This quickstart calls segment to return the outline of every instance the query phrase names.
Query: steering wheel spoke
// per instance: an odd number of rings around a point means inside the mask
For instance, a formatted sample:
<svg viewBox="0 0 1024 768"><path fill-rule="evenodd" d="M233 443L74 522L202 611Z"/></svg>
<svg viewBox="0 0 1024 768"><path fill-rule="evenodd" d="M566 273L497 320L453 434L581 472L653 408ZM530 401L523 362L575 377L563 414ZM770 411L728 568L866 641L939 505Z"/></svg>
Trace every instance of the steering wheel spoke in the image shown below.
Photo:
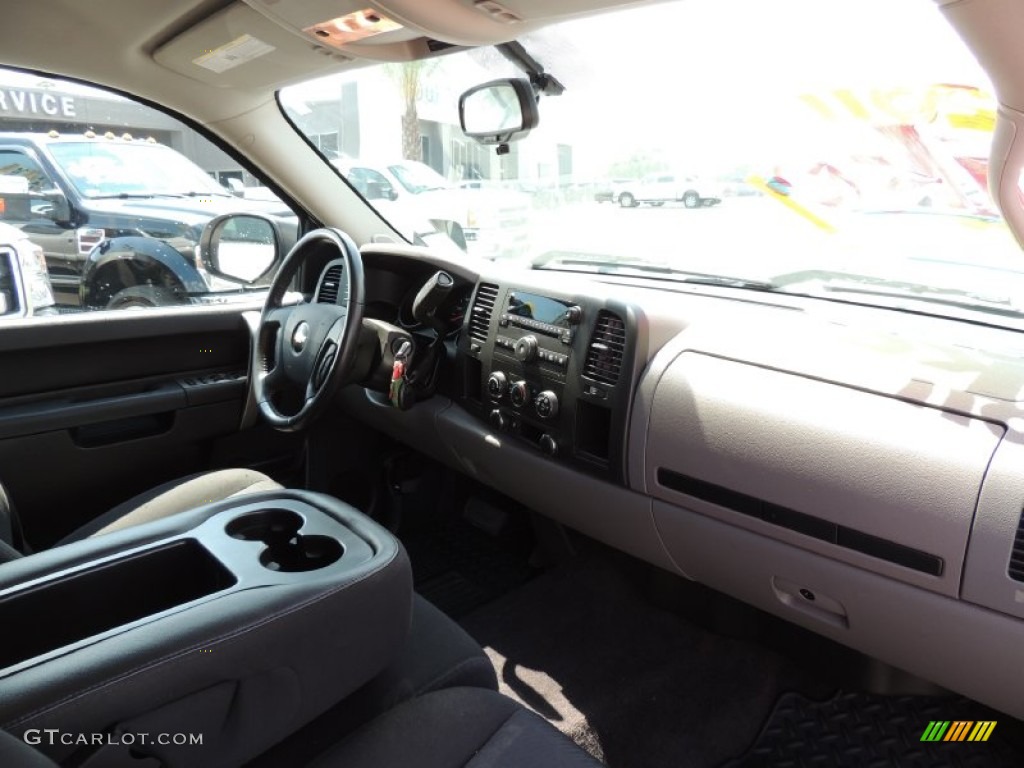
<svg viewBox="0 0 1024 768"><path fill-rule="evenodd" d="M264 418L276 428L290 432L302 428L329 401L349 370L355 357L361 327L364 289L362 265L358 248L348 236L336 229L318 229L305 235L286 257L269 291L262 315L254 361L254 370L265 372L253 377L254 394ZM348 281L347 306L328 303L311 303L285 306L281 303L289 285L301 266L315 256L322 267L325 247L331 250L329 264L343 263L342 273ZM287 397L273 398L273 395L287 390L301 398L301 404L294 413L283 413L276 400L287 403Z"/></svg>

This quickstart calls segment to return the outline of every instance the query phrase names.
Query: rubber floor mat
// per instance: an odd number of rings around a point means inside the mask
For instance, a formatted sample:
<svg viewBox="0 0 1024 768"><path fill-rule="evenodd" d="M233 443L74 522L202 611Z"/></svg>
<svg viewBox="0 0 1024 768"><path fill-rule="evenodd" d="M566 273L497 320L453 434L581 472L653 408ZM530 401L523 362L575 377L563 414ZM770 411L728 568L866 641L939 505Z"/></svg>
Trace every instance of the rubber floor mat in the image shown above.
<svg viewBox="0 0 1024 768"><path fill-rule="evenodd" d="M725 768L891 768L999 768L1024 765L1024 757L1000 737L1000 715L975 702L958 697L886 696L857 693L841 693L829 700L816 703L794 692L781 697L752 748L741 757L728 763ZM956 727L958 722L996 721L987 741L921 741L927 730L953 736L970 736L975 725ZM945 729L932 723L950 723ZM1005 729L1010 725L1004 716Z"/></svg>
<svg viewBox="0 0 1024 768"><path fill-rule="evenodd" d="M527 563L527 552L501 539L495 539L460 521L446 526L438 531L402 539L411 559L416 590L448 615L457 619L525 582L538 572Z"/></svg>

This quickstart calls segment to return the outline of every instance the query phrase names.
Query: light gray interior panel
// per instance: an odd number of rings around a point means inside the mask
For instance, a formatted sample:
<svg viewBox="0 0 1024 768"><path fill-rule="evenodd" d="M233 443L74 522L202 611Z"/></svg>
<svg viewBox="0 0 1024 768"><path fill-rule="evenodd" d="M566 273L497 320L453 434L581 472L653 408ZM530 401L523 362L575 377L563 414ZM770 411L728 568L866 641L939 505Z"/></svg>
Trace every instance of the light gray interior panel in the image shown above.
<svg viewBox="0 0 1024 768"><path fill-rule="evenodd" d="M650 411L645 454L645 483L650 494L735 524L952 596L958 595L964 553L984 473L1004 430L988 422L820 381L692 352L684 352L671 363L657 384ZM748 498L771 503L770 513L782 523L749 513ZM942 559L934 574L925 567L907 567L903 561L926 556ZM666 483L665 470L700 482L695 494L684 484ZM674 552L681 570L690 572L687 560Z"/></svg>
<svg viewBox="0 0 1024 768"><path fill-rule="evenodd" d="M1024 717L1024 667L1019 663L1024 642L1024 623L1004 615L892 580L657 500L655 514L661 535L690 576L739 599L1017 717ZM799 589L807 590L815 599L801 596Z"/></svg>
<svg viewBox="0 0 1024 768"><path fill-rule="evenodd" d="M993 460L983 488L965 562L961 598L1020 617L1024 617L1024 582L1011 578L1008 571L1024 504L1024 445L1015 431L1010 437L1002 442ZM1024 573L1018 570L1018 576L1024 579Z"/></svg>
<svg viewBox="0 0 1024 768"><path fill-rule="evenodd" d="M651 515L651 500L645 496L553 462L542 454L517 444L506 436L496 433L460 407L454 406L438 414L438 424L442 437L460 463L462 471L516 499L532 509L617 548L671 570L672 564L655 531Z"/></svg>

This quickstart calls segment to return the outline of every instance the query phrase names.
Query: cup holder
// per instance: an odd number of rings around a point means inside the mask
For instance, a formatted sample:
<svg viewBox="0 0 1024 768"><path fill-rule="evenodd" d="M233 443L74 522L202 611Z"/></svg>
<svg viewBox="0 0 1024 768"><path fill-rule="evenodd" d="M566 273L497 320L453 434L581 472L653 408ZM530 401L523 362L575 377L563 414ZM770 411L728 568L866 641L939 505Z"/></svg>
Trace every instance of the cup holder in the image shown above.
<svg viewBox="0 0 1024 768"><path fill-rule="evenodd" d="M243 515L231 521L225 528L227 534L234 538L247 541L262 541L266 546L259 556L260 564L271 570L283 572L308 572L328 566L340 559L344 552L342 544L334 538L320 535L302 535L298 532L304 525L303 517L291 510L272 508Z"/></svg>

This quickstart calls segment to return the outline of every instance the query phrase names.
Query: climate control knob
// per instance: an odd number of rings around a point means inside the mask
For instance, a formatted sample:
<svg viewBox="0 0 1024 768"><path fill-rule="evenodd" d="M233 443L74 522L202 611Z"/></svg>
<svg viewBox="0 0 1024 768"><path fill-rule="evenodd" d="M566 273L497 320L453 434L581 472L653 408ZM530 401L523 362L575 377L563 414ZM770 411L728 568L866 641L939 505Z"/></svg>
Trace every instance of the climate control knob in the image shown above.
<svg viewBox="0 0 1024 768"><path fill-rule="evenodd" d="M546 390L538 394L534 404L537 415L544 419L549 419L553 418L557 415L559 408L559 402L557 396L553 391Z"/></svg>
<svg viewBox="0 0 1024 768"><path fill-rule="evenodd" d="M542 451L552 456L557 455L558 451L558 444L554 437L545 433L539 438L539 445Z"/></svg>
<svg viewBox="0 0 1024 768"><path fill-rule="evenodd" d="M505 417L499 409L493 409L491 412L489 417L490 421L495 428L499 430L504 430L507 424L507 421Z"/></svg>
<svg viewBox="0 0 1024 768"><path fill-rule="evenodd" d="M519 380L512 383L509 391L512 404L517 408L521 408L527 404L529 400L529 386L525 380Z"/></svg>
<svg viewBox="0 0 1024 768"><path fill-rule="evenodd" d="M530 334L517 340L514 345L514 353L516 358L522 362L528 362L537 357L538 349L538 341L535 335Z"/></svg>
<svg viewBox="0 0 1024 768"><path fill-rule="evenodd" d="M487 390L490 397L495 400L499 400L504 396L508 389L508 383L506 375L500 371L494 371L489 376L487 382Z"/></svg>

